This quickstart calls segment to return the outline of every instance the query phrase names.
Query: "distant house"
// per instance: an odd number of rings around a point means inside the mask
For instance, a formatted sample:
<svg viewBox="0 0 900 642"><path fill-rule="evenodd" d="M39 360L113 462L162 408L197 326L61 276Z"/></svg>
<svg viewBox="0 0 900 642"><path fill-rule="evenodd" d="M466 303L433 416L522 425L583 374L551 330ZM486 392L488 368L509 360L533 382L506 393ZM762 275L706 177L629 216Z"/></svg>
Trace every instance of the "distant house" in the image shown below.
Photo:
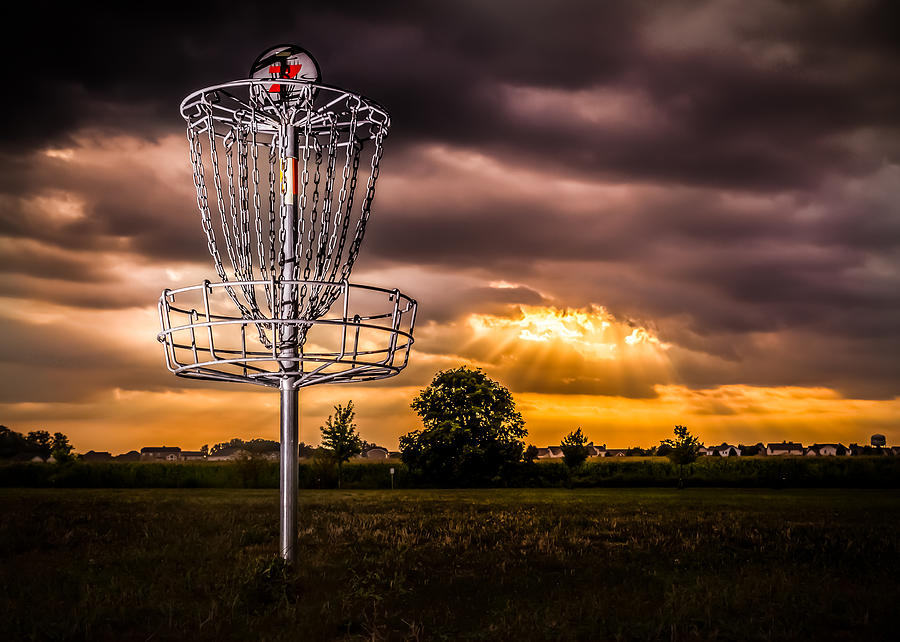
<svg viewBox="0 0 900 642"><path fill-rule="evenodd" d="M181 457L181 447L170 447L162 446L160 447L145 447L140 450L140 460L146 460L179 461Z"/></svg>
<svg viewBox="0 0 900 642"><path fill-rule="evenodd" d="M766 452L767 455L804 455L804 449L800 443L790 442L785 442L778 443L770 443L767 445Z"/></svg>
<svg viewBox="0 0 900 642"><path fill-rule="evenodd" d="M606 449L605 452L607 457L626 457L628 449Z"/></svg>
<svg viewBox="0 0 900 642"><path fill-rule="evenodd" d="M805 455L810 456L842 456L847 455L848 449L840 444L814 444L806 448Z"/></svg>
<svg viewBox="0 0 900 642"><path fill-rule="evenodd" d="M203 451L181 451L181 461L204 461L207 456Z"/></svg>
<svg viewBox="0 0 900 642"><path fill-rule="evenodd" d="M538 448L537 459L546 459L563 458L563 453L561 447L555 446L550 446L546 448Z"/></svg>
<svg viewBox="0 0 900 642"><path fill-rule="evenodd" d="M114 460L120 462L139 461L141 458L140 452L132 450L126 453L120 454L113 457Z"/></svg>
<svg viewBox="0 0 900 642"><path fill-rule="evenodd" d="M607 453L605 445L601 446L596 446L592 443L587 444L588 454L589 457L605 457Z"/></svg>
<svg viewBox="0 0 900 642"><path fill-rule="evenodd" d="M723 442L721 445L702 448L701 447L700 454L708 456L718 456L722 457L737 456L741 456L742 451L740 447L727 444Z"/></svg>
<svg viewBox="0 0 900 642"><path fill-rule="evenodd" d="M81 455L81 460L85 462L89 462L112 461L112 456L110 452L104 451L99 452L91 450Z"/></svg>
<svg viewBox="0 0 900 642"><path fill-rule="evenodd" d="M383 460L389 458L389 451L385 448L376 446L365 451L360 455L364 458L375 460Z"/></svg>

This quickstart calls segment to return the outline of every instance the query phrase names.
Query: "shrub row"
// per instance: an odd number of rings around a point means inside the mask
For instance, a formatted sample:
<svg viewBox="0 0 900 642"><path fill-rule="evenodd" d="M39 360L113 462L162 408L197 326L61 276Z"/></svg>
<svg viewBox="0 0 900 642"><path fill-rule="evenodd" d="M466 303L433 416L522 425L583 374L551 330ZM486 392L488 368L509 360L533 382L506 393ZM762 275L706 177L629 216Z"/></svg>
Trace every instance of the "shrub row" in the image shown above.
<svg viewBox="0 0 900 642"><path fill-rule="evenodd" d="M0 465L0 487L132 488L278 488L278 463L253 459L238 462L206 463L96 463L74 462L61 464L15 463ZM900 457L829 457L813 458L793 457L765 458L705 458L683 469L684 483L689 486L724 487L801 487L900 488ZM681 475L678 467L661 458L592 461L571 472L561 461L524 464L489 482L472 482L472 486L522 487L607 487L676 486ZM395 468L394 484L397 489L436 486L399 463L387 462L343 466L343 487L349 489L385 489L391 487L390 469ZM337 468L329 462L312 460L300 464L298 476L300 488L332 488L337 486Z"/></svg>

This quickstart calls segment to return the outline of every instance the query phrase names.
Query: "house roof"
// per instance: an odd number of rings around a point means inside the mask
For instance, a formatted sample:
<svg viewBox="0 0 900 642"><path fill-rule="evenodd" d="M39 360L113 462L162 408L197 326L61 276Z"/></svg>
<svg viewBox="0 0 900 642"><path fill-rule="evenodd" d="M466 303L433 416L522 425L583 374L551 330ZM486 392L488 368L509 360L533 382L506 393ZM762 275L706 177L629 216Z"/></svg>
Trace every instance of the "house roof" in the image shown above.
<svg viewBox="0 0 900 642"><path fill-rule="evenodd" d="M801 449L803 448L802 444L793 442L783 442L779 443L771 443L767 444L767 448L774 450L797 449Z"/></svg>

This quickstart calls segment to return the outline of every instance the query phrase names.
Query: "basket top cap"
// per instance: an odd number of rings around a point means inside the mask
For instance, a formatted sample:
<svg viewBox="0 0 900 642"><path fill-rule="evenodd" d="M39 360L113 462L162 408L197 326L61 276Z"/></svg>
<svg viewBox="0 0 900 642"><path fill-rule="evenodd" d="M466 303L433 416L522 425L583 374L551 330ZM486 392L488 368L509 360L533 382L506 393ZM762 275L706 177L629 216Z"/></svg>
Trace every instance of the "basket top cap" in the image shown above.
<svg viewBox="0 0 900 642"><path fill-rule="evenodd" d="M308 51L296 45L278 45L267 49L258 56L251 67L249 77L256 79L285 79L305 81L311 83L319 83L321 79L321 73L317 61ZM269 91L277 92L279 88L277 84L273 84Z"/></svg>

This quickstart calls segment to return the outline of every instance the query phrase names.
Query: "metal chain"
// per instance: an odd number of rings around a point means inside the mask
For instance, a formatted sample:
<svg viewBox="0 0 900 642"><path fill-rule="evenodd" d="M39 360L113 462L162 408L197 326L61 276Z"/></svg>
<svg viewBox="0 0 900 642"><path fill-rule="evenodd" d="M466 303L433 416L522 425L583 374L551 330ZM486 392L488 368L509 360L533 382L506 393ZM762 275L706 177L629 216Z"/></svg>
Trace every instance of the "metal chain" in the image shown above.
<svg viewBox="0 0 900 642"><path fill-rule="evenodd" d="M208 130L210 145L211 162L214 175L214 185L216 190L217 202L219 211L222 230L228 256L232 266L232 270L234 274L238 275L238 263L233 250L231 237L229 233L220 173L218 155L212 116L210 110L208 120ZM241 305L242 313L244 309L243 305Z"/></svg>
<svg viewBox="0 0 900 642"><path fill-rule="evenodd" d="M341 268L342 280L352 267L352 256L348 256L349 264L340 265L343 254L350 222L353 201L356 188L361 145L356 136L356 132L358 121L358 109L353 109L346 151L346 159L342 177L342 186L338 203L338 213L332 237L337 237L339 242L336 251L332 250L328 253L334 257L329 280L334 281L338 269ZM342 225L338 234L338 222Z"/></svg>
<svg viewBox="0 0 900 642"><path fill-rule="evenodd" d="M241 229L238 220L238 206L235 191L235 184L233 163L234 145L236 138L235 129L231 128L223 139L223 149L225 153L226 177L228 196L229 213L231 222L231 237L235 262L233 270L239 282L247 279L243 260L244 256L242 247Z"/></svg>
<svg viewBox="0 0 900 642"><path fill-rule="evenodd" d="M327 176L322 210L323 212L321 230L319 236L318 256L316 278L325 279L334 246L336 242L337 222L329 237L328 230L331 219L333 206L334 184L334 174L339 138L336 123L336 119L332 119L329 135L328 162L326 170ZM340 207L338 207L337 216L339 222L340 214ZM328 241L326 246L326 237Z"/></svg>
<svg viewBox="0 0 900 642"><path fill-rule="evenodd" d="M319 206L320 198L319 188L321 179L321 169L323 158L322 146L316 138L316 148L315 171L313 182L313 189L311 209L312 214L311 219L314 224L315 221L315 214ZM328 200L327 191L321 202L322 210L321 208L322 226L326 226ZM304 280L309 279L310 271L309 265L307 265L304 274ZM320 278L317 270L315 278Z"/></svg>
<svg viewBox="0 0 900 642"><path fill-rule="evenodd" d="M198 206L201 212L201 224L207 238L207 245L214 262L217 274L223 283L228 283L228 278L217 245L208 202L208 194L202 160L202 147L198 133L189 123L187 130L193 174L198 200ZM246 309L241 303L230 286L225 286L226 292L233 302L243 315ZM204 121L206 127L211 131L213 126L211 112L207 107L207 115Z"/></svg>
<svg viewBox="0 0 900 642"><path fill-rule="evenodd" d="M380 162L383 154L383 144L384 130L379 126L374 137L375 149L371 161L371 172L367 184L366 194L362 207L361 216L357 224L353 242L350 249L348 259L342 272L341 279L346 279L359 251L366 227L375 193L375 188L379 173Z"/></svg>
<svg viewBox="0 0 900 642"><path fill-rule="evenodd" d="M276 279L277 250L276 252L277 230L276 181L276 163L278 147L277 137L273 134L270 145L269 152L269 251L268 259L269 261L269 279ZM271 305L273 310L277 309L274 299Z"/></svg>
<svg viewBox="0 0 900 642"><path fill-rule="evenodd" d="M286 240L286 231L284 225L285 218L284 213L286 207L285 200L285 196L287 189L287 179L286 175L287 171L287 160L284 156L284 148L285 129L283 126L279 132L278 148L279 152L280 174L280 190L281 194L280 203L280 209L282 213L279 220L280 232L278 240L279 253L278 251L279 279L291 279L290 274L286 277L284 273L285 259L284 248Z"/></svg>
<svg viewBox="0 0 900 642"><path fill-rule="evenodd" d="M261 278L267 282L269 278L263 238L260 187L260 175L258 163L258 146L257 133L258 125L255 115L255 103L250 118L251 149L253 164L252 174L256 240L259 269ZM271 293L268 283L264 287L270 314L272 309Z"/></svg>
<svg viewBox="0 0 900 642"><path fill-rule="evenodd" d="M252 262L252 233L250 227L250 214L248 168L249 157L247 148L248 144L249 129L242 125L237 136L238 150L238 171L239 185L238 190L240 210L241 236L241 249L243 256L242 262L245 270L246 280L251 281L255 279ZM264 318L256 298L256 287L252 285L241 286L256 320Z"/></svg>

